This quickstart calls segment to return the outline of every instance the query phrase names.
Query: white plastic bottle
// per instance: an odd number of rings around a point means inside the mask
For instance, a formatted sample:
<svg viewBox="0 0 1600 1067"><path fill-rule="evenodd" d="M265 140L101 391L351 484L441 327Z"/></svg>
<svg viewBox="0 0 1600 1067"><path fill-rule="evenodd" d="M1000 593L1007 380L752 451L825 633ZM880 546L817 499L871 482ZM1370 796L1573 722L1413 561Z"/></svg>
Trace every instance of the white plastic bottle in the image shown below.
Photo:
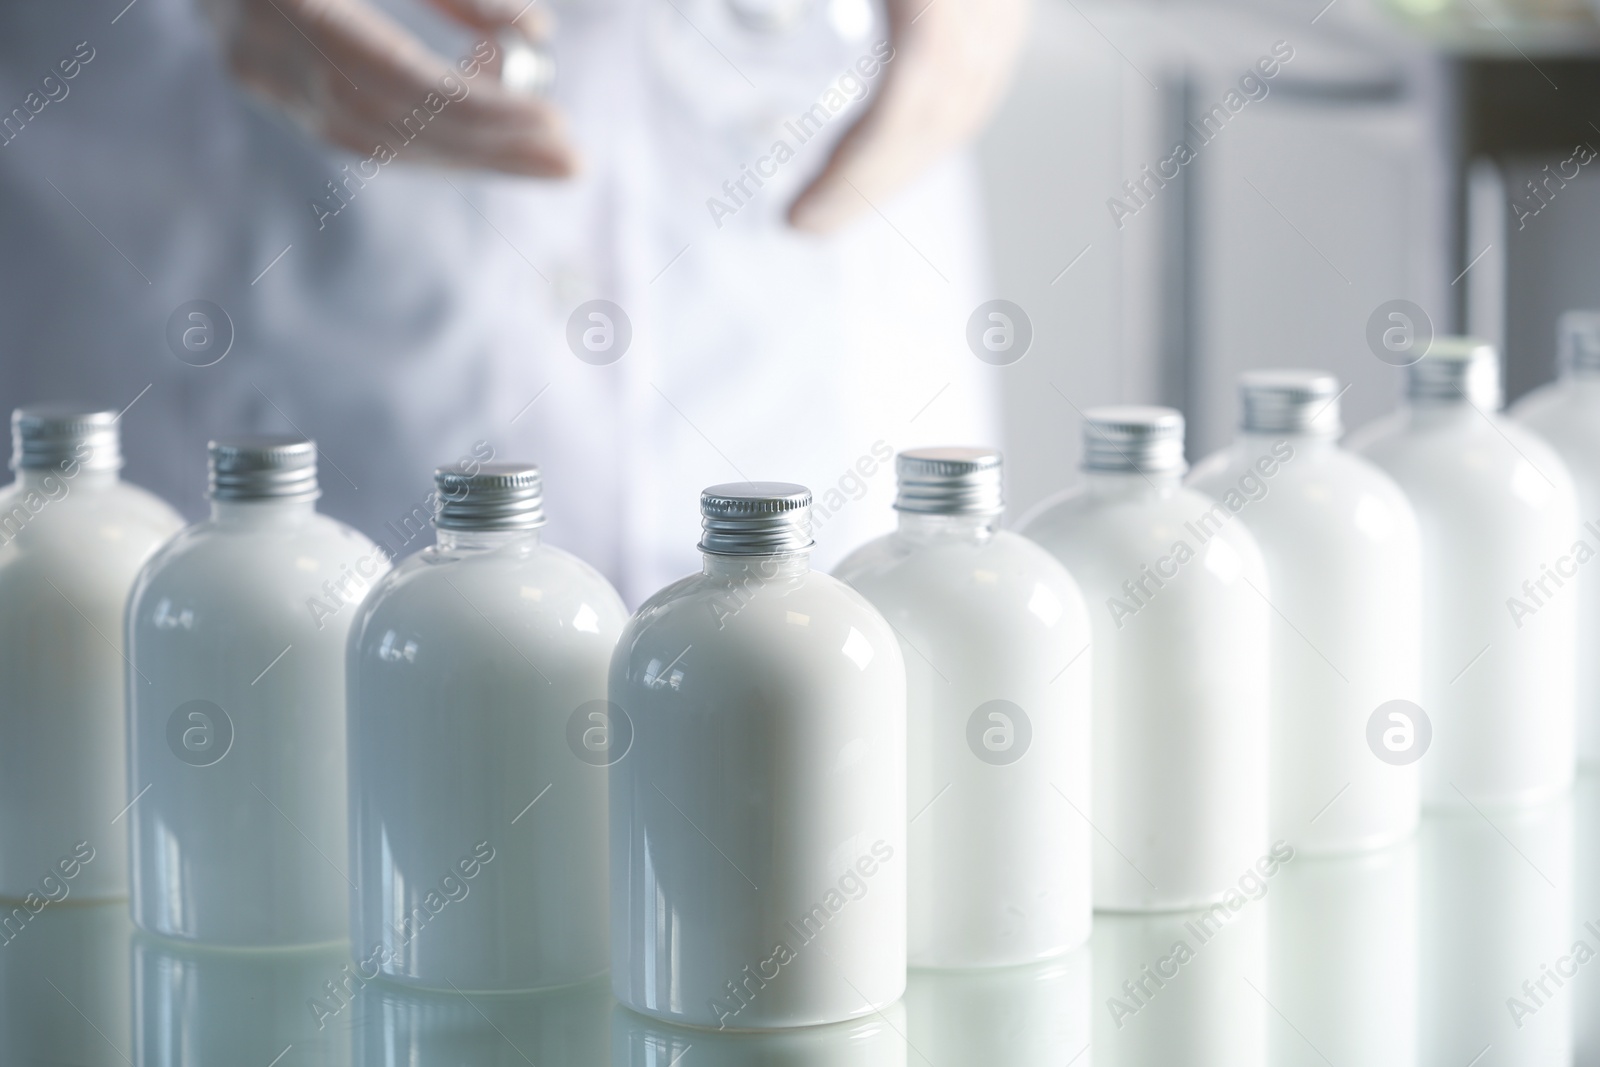
<svg viewBox="0 0 1600 1067"><path fill-rule="evenodd" d="M167 505L149 493L119 480L118 412L41 406L17 409L12 416L14 482L0 493L0 690L6 694L0 720L0 894L14 900L103 899L127 896L127 832L117 821L128 801L124 718L126 670L122 626L129 591L141 565L183 522Z"/></svg>
<svg viewBox="0 0 1600 1067"><path fill-rule="evenodd" d="M512 991L566 985L599 975L607 969L606 766L627 753L629 737L605 703L608 667L628 612L605 578L578 558L541 542L544 519L541 472L530 464L491 463L470 474L444 467L436 471L436 544L413 556L377 585L361 610L349 646L351 864L359 888L352 895L352 938L357 964L397 982L441 990Z"/></svg>
<svg viewBox="0 0 1600 1067"><path fill-rule="evenodd" d="M348 930L344 681L344 641L366 587L389 567L385 553L352 529L317 513L316 447L299 437L253 437L210 443L211 517L178 533L147 565L134 588L128 616L132 907L135 923L151 933L212 944L248 946L304 945L341 940Z"/></svg>
<svg viewBox="0 0 1600 1067"><path fill-rule="evenodd" d="M809 569L811 493L797 484L756 482L711 487L702 494L704 571L668 586L646 601L624 631L611 667L610 698L632 722L633 746L611 776L612 977L616 998L635 1011L674 1022L720 1029L766 1029L838 1022L874 1013L902 996L906 969L906 684L901 652L892 629L864 598L840 581Z"/></svg>
<svg viewBox="0 0 1600 1067"><path fill-rule="evenodd" d="M868 598L896 630L907 672L910 830L908 844L909 963L927 967L1005 966L1058 956L1087 940L1092 917L1089 810L1090 670L1088 614L1075 582L1054 557L1027 539L998 529L1003 507L1000 453L980 448L929 448L898 454L898 531L862 546L834 571Z"/></svg>
<svg viewBox="0 0 1600 1067"><path fill-rule="evenodd" d="M1043 503L1024 523L1023 532L1059 557L1084 591L1094 629L1093 806L1095 903L1099 910L1142 911L1194 908L1218 900L1268 848L1268 582L1260 552L1247 531L1223 505L1179 484L1185 470L1182 415L1170 408L1110 407L1087 411L1084 438L1085 485Z"/></svg>
<svg viewBox="0 0 1600 1067"><path fill-rule="evenodd" d="M1425 806L1535 804L1569 789L1575 772L1574 697L1577 592L1563 571L1579 532L1577 501L1570 475L1554 450L1533 432L1497 414L1501 401L1498 358L1493 346L1467 338L1436 338L1424 358L1408 367L1406 402L1398 412L1353 435L1352 446L1383 468L1405 491L1418 518L1423 552L1422 707L1432 742L1421 761Z"/></svg>
<svg viewBox="0 0 1600 1067"><path fill-rule="evenodd" d="M1567 578L1574 576L1580 554L1585 562L1600 554L1600 311L1569 311L1561 316L1558 331L1559 380L1528 393L1509 410L1514 419L1540 434L1560 455L1575 483L1582 527L1574 537L1587 547L1559 568ZM1578 658L1576 678L1576 740L1578 760L1585 765L1600 766L1600 655L1586 654ZM1600 646L1600 574L1589 576L1585 567L1585 576L1571 592L1578 605L1578 648L1592 650Z"/></svg>
<svg viewBox="0 0 1600 1067"><path fill-rule="evenodd" d="M1417 702L1420 695L1421 568L1419 536L1411 507L1395 482L1369 462L1342 449L1338 379L1315 371L1273 370L1247 373L1240 382L1242 424L1236 443L1195 466L1187 484L1224 503L1250 531L1263 554L1272 591L1271 834L1308 853L1377 848L1412 834L1420 814L1420 775L1416 762L1369 745L1368 722L1389 701Z"/></svg>

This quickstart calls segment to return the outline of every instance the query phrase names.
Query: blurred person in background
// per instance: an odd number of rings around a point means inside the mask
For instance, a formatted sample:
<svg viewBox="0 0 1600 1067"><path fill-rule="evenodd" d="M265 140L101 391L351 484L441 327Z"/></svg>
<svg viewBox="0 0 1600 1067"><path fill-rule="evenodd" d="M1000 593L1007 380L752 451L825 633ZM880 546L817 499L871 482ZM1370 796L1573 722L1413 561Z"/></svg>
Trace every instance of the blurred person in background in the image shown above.
<svg viewBox="0 0 1600 1067"><path fill-rule="evenodd" d="M9 4L0 13L0 345L0 402L78 401L122 408L127 474L194 516L202 514L206 439L241 432L304 432L320 444L323 508L405 554L432 540L420 521L434 466L494 456L536 460L544 469L549 538L599 566L632 603L697 565L697 491L714 482L773 478L806 482L818 497L820 567L890 523L891 450L916 444L994 442L997 429L991 386L964 341L966 319L987 293L973 178L958 149L997 103L1024 27L1026 0L706 0L391 0L116 0L89 4ZM529 57L518 40L538 41L558 74L545 92L526 91Z"/></svg>

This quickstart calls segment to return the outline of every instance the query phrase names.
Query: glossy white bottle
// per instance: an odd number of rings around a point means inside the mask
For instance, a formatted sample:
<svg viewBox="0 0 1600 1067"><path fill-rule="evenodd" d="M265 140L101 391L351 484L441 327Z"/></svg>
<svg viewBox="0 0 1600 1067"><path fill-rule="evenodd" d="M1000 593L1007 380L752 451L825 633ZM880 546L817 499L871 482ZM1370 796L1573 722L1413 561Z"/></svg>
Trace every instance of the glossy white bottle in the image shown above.
<svg viewBox="0 0 1600 1067"><path fill-rule="evenodd" d="M356 961L394 981L443 990L524 990L572 984L607 970L606 765L627 754L630 736L605 703L608 667L628 612L602 575L577 558L542 542L542 480L536 465L493 462L470 475L444 467L436 472L436 544L410 558L377 585L361 609L349 646L351 864L359 888L352 893L352 939Z"/></svg>
<svg viewBox="0 0 1600 1067"><path fill-rule="evenodd" d="M1514 419L1540 434L1560 455L1575 483L1582 525L1572 547L1580 541L1587 547L1567 561L1549 560L1563 578L1575 577L1580 556L1586 564L1600 554L1600 311L1570 311L1562 315L1559 325L1559 379L1524 396L1509 410ZM1600 767L1600 655L1580 654L1576 665L1576 740L1578 759L1584 765ZM1577 604L1579 650L1600 648L1600 575L1590 576L1584 566L1585 577L1570 591Z"/></svg>
<svg viewBox="0 0 1600 1067"><path fill-rule="evenodd" d="M906 982L906 680L899 644L892 629L864 598L840 581L809 569L811 494L799 485L757 482L712 487L702 495L704 571L666 587L646 601L627 626L613 659L609 698L632 723L633 748L611 771L612 978L616 997L634 1011L666 1020L717 1029L763 1029L837 1022L874 1013L901 997Z"/></svg>
<svg viewBox="0 0 1600 1067"><path fill-rule="evenodd" d="M310 440L294 437L260 437L210 443L211 517L178 533L147 565L134 588L128 616L132 906L135 923L154 934L220 945L285 946L341 940L347 932L344 643L364 590L389 567L385 553L352 529L317 513L316 448Z"/></svg>
<svg viewBox="0 0 1600 1067"><path fill-rule="evenodd" d="M1421 760L1424 805L1438 806L1534 803L1568 790L1575 772L1574 695L1577 590L1557 571L1579 534L1577 500L1571 478L1556 452L1533 432L1497 414L1501 400L1498 359L1494 347L1466 338L1436 338L1426 356L1407 368L1407 402L1398 412L1353 436L1352 445L1390 474L1408 495L1419 521L1423 553L1423 710L1431 726L1431 747Z"/></svg>
<svg viewBox="0 0 1600 1067"><path fill-rule="evenodd" d="M907 673L910 830L908 844L909 963L927 967L1005 966L1062 955L1088 938L1092 916L1089 809L1090 670L1088 614L1077 585L1054 557L1024 537L998 529L1002 508L1000 453L985 449L933 448L898 454L898 530L856 550L834 572L871 600L897 633Z"/></svg>
<svg viewBox="0 0 1600 1067"><path fill-rule="evenodd" d="M1340 448L1339 382L1332 376L1313 371L1284 370L1248 372L1240 382L1242 425L1237 442L1194 467L1187 484L1222 502L1252 534L1265 559L1272 597L1271 833L1307 853L1377 848L1413 833L1420 814L1420 773L1409 753L1374 752L1368 737L1368 721L1390 700L1417 702L1420 695L1421 567L1418 527L1409 504L1395 482L1369 462Z"/></svg>
<svg viewBox="0 0 1600 1067"><path fill-rule="evenodd" d="M154 550L183 524L164 502L117 477L121 464L117 412L40 406L19 409L12 415L14 483L0 492L0 691L5 692L0 721L0 896L14 900L103 899L127 895L127 832L116 822L128 801L124 717L125 692L122 621L134 577Z"/></svg>
<svg viewBox="0 0 1600 1067"><path fill-rule="evenodd" d="M1182 415L1164 407L1109 407L1087 412L1084 439L1085 485L1041 504L1022 529L1062 561L1084 591L1094 631L1093 807L1095 908L1140 911L1192 908L1215 901L1266 851L1268 840L1268 582L1260 552L1246 529L1223 505L1179 484L1184 472Z"/></svg>

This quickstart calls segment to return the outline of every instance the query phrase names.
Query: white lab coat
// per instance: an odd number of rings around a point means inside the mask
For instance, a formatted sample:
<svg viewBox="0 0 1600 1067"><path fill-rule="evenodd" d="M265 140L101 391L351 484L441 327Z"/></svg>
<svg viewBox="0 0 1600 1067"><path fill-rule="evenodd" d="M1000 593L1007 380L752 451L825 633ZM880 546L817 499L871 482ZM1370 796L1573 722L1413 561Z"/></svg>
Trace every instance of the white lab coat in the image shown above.
<svg viewBox="0 0 1600 1067"><path fill-rule="evenodd" d="M359 157L320 145L231 85L206 27L186 0L116 0L92 5L8 5L0 14L0 114L11 110L82 41L94 50L61 99L49 102L0 148L0 404L62 399L131 407L122 421L128 474L193 516L204 512L205 440L239 432L300 430L320 443L323 509L408 554L428 538L397 533L429 493L431 471L489 442L499 458L536 460L545 471L548 539L599 566L632 604L697 565L697 492L707 484L751 478L808 483L824 507L815 564L825 567L892 522L890 448L997 440L990 372L965 349L963 327L982 292L983 259L968 168L952 160L836 238L821 240L786 231L780 213L849 121L841 117L719 228L704 204L753 154L711 109L734 94L663 87L659 17L667 0L601 0L561 11L558 96L587 164L579 180L554 184L391 163L320 224L310 202ZM215 366L191 367L168 350L166 320L177 306L200 297L224 307L236 330L231 352ZM632 320L633 344L618 362L600 367L578 360L566 345L567 317L593 297L617 302Z"/></svg>

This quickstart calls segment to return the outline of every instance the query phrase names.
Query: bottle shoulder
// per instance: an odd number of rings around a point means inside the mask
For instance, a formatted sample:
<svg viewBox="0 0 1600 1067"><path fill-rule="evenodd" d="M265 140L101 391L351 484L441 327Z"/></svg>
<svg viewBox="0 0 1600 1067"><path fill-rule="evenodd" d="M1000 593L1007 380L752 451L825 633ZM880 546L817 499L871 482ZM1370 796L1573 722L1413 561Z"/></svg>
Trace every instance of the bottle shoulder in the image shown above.
<svg viewBox="0 0 1600 1067"><path fill-rule="evenodd" d="M914 542L891 535L868 544L849 557L833 572L882 609L886 604L960 602L969 610L988 603L1001 611L1035 596L1040 586L1050 591L1056 599L1069 605L1082 599L1076 582L1060 560L1023 534L1000 529L981 541L955 540Z"/></svg>
<svg viewBox="0 0 1600 1067"><path fill-rule="evenodd" d="M300 523L256 526L205 519L181 529L152 556L140 574L134 596L147 596L154 590L188 597L223 601L243 596L264 600L303 595L355 572L366 586L390 568L386 553L358 531L330 517L314 513Z"/></svg>
<svg viewBox="0 0 1600 1067"><path fill-rule="evenodd" d="M1393 477L1418 511L1469 507L1479 513L1511 503L1515 508L1553 514L1576 509L1576 487L1568 467L1555 447L1536 431L1498 413L1469 411L1446 418L1429 415L1405 422L1398 431L1370 441L1362 454Z"/></svg>
<svg viewBox="0 0 1600 1067"><path fill-rule="evenodd" d="M627 624L618 655L631 655L646 647L654 657L662 647L699 642L702 648L721 648L728 657L784 657L785 647L828 646L836 649L860 642L873 649L891 649L897 659L898 649L893 630L869 600L847 583L823 572L808 570L797 574L773 573L767 576L754 567L749 573L736 577L702 574L689 576L664 588L644 603Z"/></svg>
<svg viewBox="0 0 1600 1067"><path fill-rule="evenodd" d="M600 573L580 558L553 546L537 543L530 546L510 546L510 550L446 552L433 545L411 555L378 581L361 606L361 642L376 631L398 627L413 635L449 630L537 626L541 621L557 629L566 628L614 640L629 616L619 594Z"/></svg>
<svg viewBox="0 0 1600 1067"><path fill-rule="evenodd" d="M1393 533L1403 539L1416 523L1407 495L1390 475L1370 460L1331 444L1290 450L1282 456L1263 456L1257 447L1237 444L1209 458L1192 472L1189 484L1238 514L1259 538L1264 532L1323 541L1343 537L1354 527L1364 535Z"/></svg>

